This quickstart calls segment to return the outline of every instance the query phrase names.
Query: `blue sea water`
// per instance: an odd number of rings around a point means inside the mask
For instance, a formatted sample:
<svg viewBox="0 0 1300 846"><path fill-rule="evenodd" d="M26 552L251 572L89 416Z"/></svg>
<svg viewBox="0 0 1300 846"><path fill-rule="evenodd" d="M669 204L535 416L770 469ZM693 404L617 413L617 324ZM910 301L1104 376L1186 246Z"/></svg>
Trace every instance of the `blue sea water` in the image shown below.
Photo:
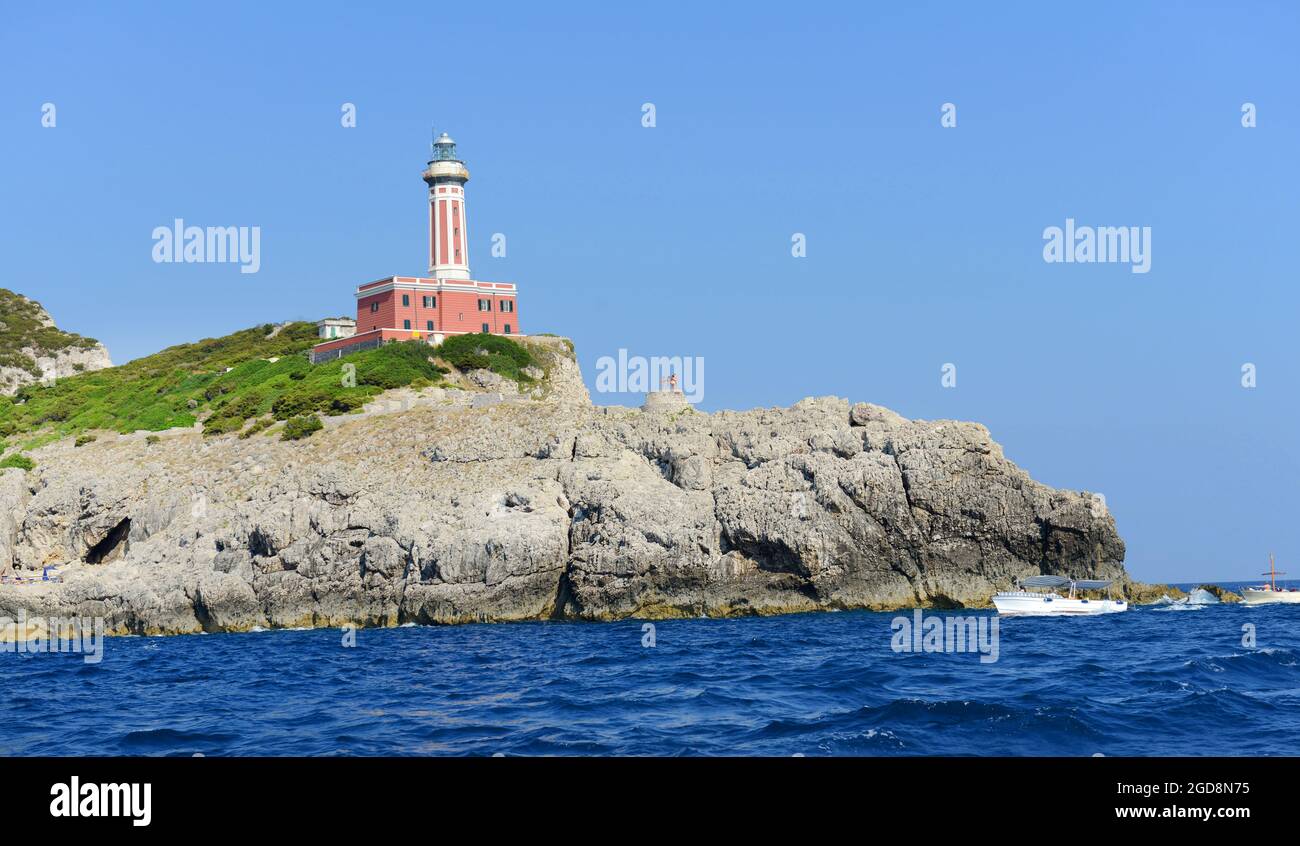
<svg viewBox="0 0 1300 846"><path fill-rule="evenodd" d="M345 648L339 629L108 639L102 663L86 664L78 654L0 654L0 753L7 755L871 755L1300 755L1300 607L1224 606L1197 611L1160 611L1148 607L1097 618L1000 618L997 662L982 663L976 653L899 653L892 648L894 613L841 612L744 619L655 622L653 646L646 646L642 620L599 624L561 622L358 630L354 648ZM1254 626L1255 646L1243 645L1246 624ZM932 614L995 616L987 612L926 612Z"/></svg>

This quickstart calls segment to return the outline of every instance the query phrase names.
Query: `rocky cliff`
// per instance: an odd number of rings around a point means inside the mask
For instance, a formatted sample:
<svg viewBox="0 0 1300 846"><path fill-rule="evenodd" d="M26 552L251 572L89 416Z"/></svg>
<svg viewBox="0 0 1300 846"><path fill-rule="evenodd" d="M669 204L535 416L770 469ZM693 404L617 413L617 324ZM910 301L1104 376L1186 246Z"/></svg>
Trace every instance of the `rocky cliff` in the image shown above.
<svg viewBox="0 0 1300 846"><path fill-rule="evenodd" d="M6 289L0 289L0 396L13 396L23 385L69 377L79 373L97 370L113 366L106 348L96 340L59 330L51 317L39 303Z"/></svg>
<svg viewBox="0 0 1300 846"><path fill-rule="evenodd" d="M431 389L389 398L300 442L173 431L157 437L107 435L78 448L67 439L35 451L36 470L0 470L0 569L29 574L56 564L64 582L0 585L0 615L101 616L116 633L177 633L262 627L758 614L829 609L980 605L1018 576L1042 572L1125 579L1123 544L1100 498L1044 487L1006 459L983 425L908 420L877 406L830 397L803 400L792 407L708 414L689 410L666 413L591 406L574 362L552 371L545 397Z"/></svg>

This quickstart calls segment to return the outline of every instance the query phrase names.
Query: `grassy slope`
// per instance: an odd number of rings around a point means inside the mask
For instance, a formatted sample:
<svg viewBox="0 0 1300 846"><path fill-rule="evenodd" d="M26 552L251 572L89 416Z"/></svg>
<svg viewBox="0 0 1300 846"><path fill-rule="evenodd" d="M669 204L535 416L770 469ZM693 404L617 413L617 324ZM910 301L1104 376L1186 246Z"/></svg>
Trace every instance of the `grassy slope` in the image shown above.
<svg viewBox="0 0 1300 846"><path fill-rule="evenodd" d="M71 347L78 348L93 347L97 342L93 339L63 331L55 327L43 325L41 309L37 304L7 289L0 289L0 367L16 367L39 377L40 372L35 360L22 350L30 348L49 353Z"/></svg>
<svg viewBox="0 0 1300 846"><path fill-rule="evenodd" d="M119 367L74 376L51 386L27 385L11 400L0 396L0 438L21 449L31 449L57 439L95 429L126 432L190 426L202 418L207 434L266 429L275 420L347 413L361 407L366 400L387 389L436 383L446 371L429 360L431 350L422 343L398 343L356 353L339 360L312 366L304 352L318 341L314 323L290 323L272 338L270 325L244 330L225 337L177 346ZM486 367L522 384L534 381L522 370L537 363L525 347L499 336L474 335L451 338L433 353L460 368ZM248 420L258 421L245 429Z"/></svg>

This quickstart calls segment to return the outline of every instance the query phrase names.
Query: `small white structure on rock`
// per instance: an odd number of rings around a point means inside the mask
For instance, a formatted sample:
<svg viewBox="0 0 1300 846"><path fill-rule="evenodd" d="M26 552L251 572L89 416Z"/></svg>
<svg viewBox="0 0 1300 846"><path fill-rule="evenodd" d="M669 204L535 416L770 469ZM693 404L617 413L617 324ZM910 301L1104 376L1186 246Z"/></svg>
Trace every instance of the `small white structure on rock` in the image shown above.
<svg viewBox="0 0 1300 846"><path fill-rule="evenodd" d="M356 320L349 318L332 318L318 321L318 336L323 339L332 339L352 337L356 334Z"/></svg>

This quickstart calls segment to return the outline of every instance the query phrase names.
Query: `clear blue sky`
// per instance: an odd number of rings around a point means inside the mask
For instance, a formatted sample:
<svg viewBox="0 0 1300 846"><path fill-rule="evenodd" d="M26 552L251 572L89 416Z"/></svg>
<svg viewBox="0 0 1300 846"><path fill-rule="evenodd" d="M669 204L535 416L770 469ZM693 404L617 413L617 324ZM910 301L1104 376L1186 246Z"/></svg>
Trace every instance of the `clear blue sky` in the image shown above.
<svg viewBox="0 0 1300 846"><path fill-rule="evenodd" d="M474 177L467 187L474 276L520 283L522 328L572 336L590 384L602 354L704 356L706 410L788 404L810 394L879 402L911 417L981 420L1014 460L1046 484L1104 492L1128 546L1130 572L1146 580L1242 579L1261 571L1271 550L1300 577L1296 224L1300 201L1300 14L1295 3L862 4L535 4L88 4L75 11L11 3L0 31L0 246L5 262L0 283L41 299L63 327L104 339L118 363L170 345L270 321L351 313L357 282L425 271L424 165L432 126L453 134ZM193 224L261 226L261 272L242 276L235 265L153 264L150 231L178 216ZM1152 271L1138 276L1123 265L1046 265L1041 231L1070 217L1082 224L1152 226ZM491 233L507 234L508 258L488 257ZM942 103L957 104L958 127L940 128ZM1258 388L1240 387L1242 363L1258 366ZM342 103L356 103L358 127L340 127ZM1257 104L1258 127L1241 127L1242 103ZM792 233L806 233L808 257L790 256ZM957 365L957 388L940 387L940 366ZM57 128L40 126L44 102L57 105ZM643 102L657 105L657 127L641 126Z"/></svg>

